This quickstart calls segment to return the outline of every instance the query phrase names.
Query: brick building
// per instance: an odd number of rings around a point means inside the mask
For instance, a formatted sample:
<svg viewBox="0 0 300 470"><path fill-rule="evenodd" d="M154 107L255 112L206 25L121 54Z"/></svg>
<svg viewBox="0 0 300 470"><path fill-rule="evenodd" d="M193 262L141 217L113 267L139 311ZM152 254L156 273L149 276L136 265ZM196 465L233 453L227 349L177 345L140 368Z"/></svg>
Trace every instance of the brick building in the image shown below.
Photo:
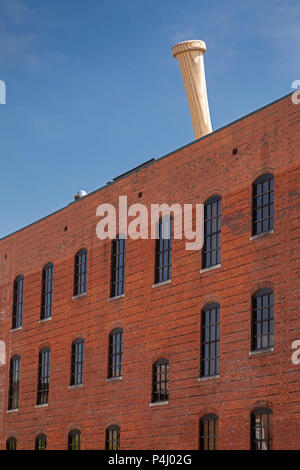
<svg viewBox="0 0 300 470"><path fill-rule="evenodd" d="M300 449L300 366L292 362L292 343L300 338L299 300L300 296L300 107L293 104L289 95L233 123L159 159L153 160L47 217L0 240L0 334L2 353L0 369L0 448L32 449L47 445L47 449L65 449L80 444L82 449L103 449L107 446L123 449L197 449L205 447L224 449L272 448L277 449ZM149 207L151 203L206 203L206 238L203 250L187 251L184 239L160 244L155 240L100 241L96 235L96 208L102 203L118 204L118 195L128 195L128 205L139 202ZM157 254L159 248L170 256L161 271ZM220 221L220 233L214 223Z"/></svg>

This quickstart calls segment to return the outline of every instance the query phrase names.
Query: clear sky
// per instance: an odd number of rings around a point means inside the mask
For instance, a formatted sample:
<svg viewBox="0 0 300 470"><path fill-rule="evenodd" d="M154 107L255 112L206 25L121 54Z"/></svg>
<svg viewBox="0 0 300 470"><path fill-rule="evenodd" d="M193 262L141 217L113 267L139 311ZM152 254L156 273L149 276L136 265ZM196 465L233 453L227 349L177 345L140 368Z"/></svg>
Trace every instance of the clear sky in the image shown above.
<svg viewBox="0 0 300 470"><path fill-rule="evenodd" d="M0 238L68 204L79 188L91 192L120 174L153 157L159 157L193 141L193 131L178 62L172 58L171 48L176 42L192 39L204 39L207 45L205 60L208 93L213 129L217 129L246 114L290 92L292 80L300 79L300 0L295 0L141 0L0 0L0 79L7 83L7 105L0 105L1 210Z"/></svg>

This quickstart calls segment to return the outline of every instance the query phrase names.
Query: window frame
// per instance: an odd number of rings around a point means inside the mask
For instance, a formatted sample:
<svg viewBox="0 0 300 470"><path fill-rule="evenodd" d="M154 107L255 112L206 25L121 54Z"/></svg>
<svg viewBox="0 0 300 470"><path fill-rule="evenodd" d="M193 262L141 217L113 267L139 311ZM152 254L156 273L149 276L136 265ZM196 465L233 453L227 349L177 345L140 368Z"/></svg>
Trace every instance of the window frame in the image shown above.
<svg viewBox="0 0 300 470"><path fill-rule="evenodd" d="M20 355L14 355L10 360L9 383L9 391L8 406L8 410L14 410L18 409L19 401L20 374L20 364L21 360Z"/></svg>
<svg viewBox="0 0 300 470"><path fill-rule="evenodd" d="M125 277L126 255L126 239L122 235L118 235L112 242L111 247L111 289L110 296L111 298L119 296L124 294L125 290Z"/></svg>
<svg viewBox="0 0 300 470"><path fill-rule="evenodd" d="M42 291L41 308L41 312L40 319L43 320L47 319L52 318L53 296L53 291L54 269L54 265L51 261L44 266L42 273Z"/></svg>
<svg viewBox="0 0 300 470"><path fill-rule="evenodd" d="M81 450L81 444L82 446L81 437L81 431L78 429L74 429L70 431L68 435L68 450L71 451L77 451Z"/></svg>
<svg viewBox="0 0 300 470"><path fill-rule="evenodd" d="M155 284L159 284L171 280L172 254L173 225L173 217L170 215L166 216L166 215L159 219L156 225L155 256ZM164 234L164 224L168 222L168 233ZM163 236L168 234L169 238L165 236Z"/></svg>
<svg viewBox="0 0 300 470"><path fill-rule="evenodd" d="M222 217L222 195L214 195L207 200L204 204L203 238L202 259L202 269L207 269L217 265L221 264L221 239ZM213 214L214 204L216 204L216 213L214 217ZM212 243L215 239L215 246L216 247L212 248ZM215 263L213 259L215 255Z"/></svg>
<svg viewBox="0 0 300 470"><path fill-rule="evenodd" d="M74 297L86 294L87 290L87 260L88 250L85 248L83 248L77 252L75 256L74 267Z"/></svg>
<svg viewBox="0 0 300 470"><path fill-rule="evenodd" d="M219 376L220 372L220 330L221 326L220 321L220 304L215 302L204 305L201 311L201 348L200 371L200 378ZM214 356L211 355L212 344L214 347ZM212 321L213 317L212 313L214 310L215 321ZM208 328L208 341L206 332ZM208 324L206 321L208 313ZM206 363L208 363L208 369L207 371Z"/></svg>
<svg viewBox="0 0 300 470"><path fill-rule="evenodd" d="M105 438L105 450L120 450L120 427L117 425L111 425L106 429ZM114 433L116 433L116 438L114 438Z"/></svg>
<svg viewBox="0 0 300 470"><path fill-rule="evenodd" d="M203 451L206 450L218 450L218 416L212 412L201 417L200 422L200 438L199 449ZM211 425L213 428L213 433L211 433ZM211 449L211 440L213 444Z"/></svg>
<svg viewBox="0 0 300 470"><path fill-rule="evenodd" d="M274 291L270 288L264 288L259 290L254 294L252 295L251 302L251 352L267 350L274 347ZM259 341L262 345L264 335L267 337L267 346L259 346ZM267 306L263 306L263 298L268 295L268 301ZM263 327L264 323L267 323L267 333L263 333ZM267 318L263 318L265 309L267 309ZM258 332L258 323L260 326L260 335ZM260 299L260 307L258 307L258 299ZM258 315L258 311L260 315L260 320L257 319ZM272 303L270 303L270 298L272 298Z"/></svg>
<svg viewBox="0 0 300 470"><path fill-rule="evenodd" d="M49 347L43 347L39 352L38 380L37 395L37 405L44 405L48 404L49 399L50 381L50 371L51 351Z"/></svg>
<svg viewBox="0 0 300 470"><path fill-rule="evenodd" d="M14 437L13 436L9 437L6 441L6 450L12 451L13 450L17 450L17 439ZM12 442L14 447L15 448L9 448L9 447Z"/></svg>
<svg viewBox="0 0 300 470"><path fill-rule="evenodd" d="M252 185L252 236L260 235L268 232L274 229L274 175L270 173L265 173L257 178ZM263 191L264 183L268 183L268 191ZM267 210L268 214L265 218L263 215L264 210ZM267 194L268 196L268 202L266 203L263 202ZM259 194L258 191L259 185L261 185L261 191ZM256 203L261 200L261 205ZM259 217L260 212L257 211L261 211L261 216ZM260 229L258 228L258 224L260 224ZM266 224L266 228L264 228L264 224Z"/></svg>
<svg viewBox="0 0 300 470"><path fill-rule="evenodd" d="M113 378L122 377L123 361L123 348L124 334L122 328L118 327L113 329L109 334L109 346L108 369L108 379Z"/></svg>
<svg viewBox="0 0 300 470"><path fill-rule="evenodd" d="M48 449L47 448L47 438L46 434L42 433L38 435L37 434L35 441L35 450L39 450L39 451Z"/></svg>
<svg viewBox="0 0 300 470"><path fill-rule="evenodd" d="M170 367L169 364L169 360L165 358L161 358L154 363L152 367L152 403L165 402L169 400L169 371Z"/></svg>
<svg viewBox="0 0 300 470"><path fill-rule="evenodd" d="M251 416L251 450L256 450L254 451L261 450L272 450L273 444L273 410L267 407L261 407L252 411ZM259 417L259 438L256 437L257 427L256 418ZM263 426L263 417L267 417L267 424ZM264 434L267 429L267 438L262 438L263 431L264 429ZM262 448L265 442L268 447L265 449Z"/></svg>
<svg viewBox="0 0 300 470"><path fill-rule="evenodd" d="M12 329L17 329L22 327L23 314L24 294L24 277L23 275L19 275L15 278L13 286L13 301L12 324Z"/></svg>
<svg viewBox="0 0 300 470"><path fill-rule="evenodd" d="M71 351L71 371L70 386L82 385L84 380L84 364L85 346L85 342L83 338L78 338L72 342Z"/></svg>

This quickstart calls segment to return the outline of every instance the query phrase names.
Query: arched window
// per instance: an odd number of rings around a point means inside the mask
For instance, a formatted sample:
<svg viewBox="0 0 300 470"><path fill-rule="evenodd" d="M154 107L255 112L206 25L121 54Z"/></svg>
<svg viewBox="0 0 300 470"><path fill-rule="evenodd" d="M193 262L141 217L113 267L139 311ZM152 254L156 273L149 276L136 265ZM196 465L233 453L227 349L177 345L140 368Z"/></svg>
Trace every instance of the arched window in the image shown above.
<svg viewBox="0 0 300 470"><path fill-rule="evenodd" d="M42 278L42 298L41 315L41 319L46 319L52 317L52 308L53 286L53 275L54 267L52 263L48 263L43 269Z"/></svg>
<svg viewBox="0 0 300 470"><path fill-rule="evenodd" d="M118 236L115 240L112 241L112 266L111 289L111 297L118 296L124 294L125 280L125 269L126 247L126 240L122 236Z"/></svg>
<svg viewBox="0 0 300 470"><path fill-rule="evenodd" d="M221 196L214 196L208 199L204 205L204 242L202 252L202 267L203 269L211 267L217 265L221 263Z"/></svg>
<svg viewBox="0 0 300 470"><path fill-rule="evenodd" d="M22 325L23 302L24 284L24 277L21 275L16 278L14 282L13 303L13 312L12 325L12 329L16 329L21 327Z"/></svg>
<svg viewBox="0 0 300 470"><path fill-rule="evenodd" d="M20 355L16 355L10 359L10 371L9 392L8 409L10 410L14 409L18 409L19 395L20 370Z"/></svg>
<svg viewBox="0 0 300 470"><path fill-rule="evenodd" d="M202 310L201 327L201 370L200 375L203 377L219 375L220 342L220 305L216 303L210 303Z"/></svg>
<svg viewBox="0 0 300 470"><path fill-rule="evenodd" d="M49 388L50 376L50 349L47 347L41 350L39 354L39 364L38 381L37 400L37 404L39 405L48 403Z"/></svg>
<svg viewBox="0 0 300 470"><path fill-rule="evenodd" d="M71 370L71 386L76 385L83 384L84 362L84 340L81 338L75 340L72 344Z"/></svg>
<svg viewBox="0 0 300 470"><path fill-rule="evenodd" d="M153 366L153 385L152 398L152 402L168 401L169 395L169 361L166 359L158 359Z"/></svg>
<svg viewBox="0 0 300 470"><path fill-rule="evenodd" d="M86 292L87 279L86 281L87 274L87 249L82 249L76 254L75 258L75 262L74 285L74 296L80 295Z"/></svg>
<svg viewBox="0 0 300 470"><path fill-rule="evenodd" d="M261 233L267 232L273 229L274 209L273 177L273 174L264 174L257 179L253 184L252 217L252 232L254 236Z"/></svg>
<svg viewBox="0 0 300 470"><path fill-rule="evenodd" d="M16 450L17 448L17 439L15 437L11 437L7 439L6 444L6 450Z"/></svg>
<svg viewBox="0 0 300 470"><path fill-rule="evenodd" d="M45 434L41 434L37 436L35 442L35 450L46 450L47 446L47 436Z"/></svg>
<svg viewBox="0 0 300 470"><path fill-rule="evenodd" d="M251 417L251 450L272 450L272 422L273 412L268 408L260 408L252 412Z"/></svg>
<svg viewBox="0 0 300 470"><path fill-rule="evenodd" d="M157 228L156 250L155 273L155 283L165 282L171 278L171 257L172 235L172 216L164 216L159 220Z"/></svg>
<svg viewBox="0 0 300 470"><path fill-rule="evenodd" d="M110 332L109 339L109 359L108 376L109 378L120 377L122 376L122 372L123 350L123 331L121 328L117 328Z"/></svg>
<svg viewBox="0 0 300 470"><path fill-rule="evenodd" d="M119 450L120 448L120 430L119 426L115 425L110 425L106 430L106 442L105 449L108 450Z"/></svg>
<svg viewBox="0 0 300 470"><path fill-rule="evenodd" d="M273 291L270 289L260 289L252 298L252 350L254 351L273 347Z"/></svg>
<svg viewBox="0 0 300 470"><path fill-rule="evenodd" d="M200 423L200 450L217 450L218 446L218 417L214 414L207 414L201 418Z"/></svg>
<svg viewBox="0 0 300 470"><path fill-rule="evenodd" d="M80 450L81 446L81 432L78 430L73 430L69 433L68 440L68 450Z"/></svg>

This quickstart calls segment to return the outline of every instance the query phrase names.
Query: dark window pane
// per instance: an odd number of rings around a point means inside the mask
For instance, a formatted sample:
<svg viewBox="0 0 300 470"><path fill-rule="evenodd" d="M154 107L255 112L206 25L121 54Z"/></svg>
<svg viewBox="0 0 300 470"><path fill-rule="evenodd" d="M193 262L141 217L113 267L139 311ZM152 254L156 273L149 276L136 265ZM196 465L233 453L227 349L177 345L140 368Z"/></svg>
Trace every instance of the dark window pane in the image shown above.
<svg viewBox="0 0 300 470"><path fill-rule="evenodd" d="M84 358L84 340L82 339L77 339L77 340L73 342L72 347L71 370L71 385L78 385L83 383Z"/></svg>
<svg viewBox="0 0 300 470"><path fill-rule="evenodd" d="M14 283L13 304L13 308L12 327L13 329L22 327L23 302L24 284L24 278L23 276L19 276L15 279Z"/></svg>
<svg viewBox="0 0 300 470"><path fill-rule="evenodd" d="M271 174L267 174L260 177L253 185L253 199L252 203L253 209L253 218L252 223L253 231L253 235L259 234L273 229L273 217L274 211L273 202L274 198L273 191L273 177Z"/></svg>
<svg viewBox="0 0 300 470"><path fill-rule="evenodd" d="M221 198L218 196L214 196L216 197L211 198L205 203L204 210L204 243L202 251L202 267L207 268L221 263L221 258Z"/></svg>
<svg viewBox="0 0 300 470"><path fill-rule="evenodd" d="M155 283L163 282L169 280L171 277L171 256L172 234L172 217L165 217L160 219L158 223L158 237L156 240L156 252L155 275Z"/></svg>
<svg viewBox="0 0 300 470"><path fill-rule="evenodd" d="M256 350L273 347L273 294L272 290L268 289L263 289L258 292L253 296L252 301L252 350Z"/></svg>
<svg viewBox="0 0 300 470"><path fill-rule="evenodd" d="M12 437L8 439L7 438L6 445L6 450L16 450L17 448L17 442L16 438Z"/></svg>
<svg viewBox="0 0 300 470"><path fill-rule="evenodd" d="M218 450L218 418L216 415L210 414L203 417L200 422L200 450Z"/></svg>
<svg viewBox="0 0 300 470"><path fill-rule="evenodd" d="M68 442L68 450L80 450L81 446L81 434L79 430L74 430L69 433Z"/></svg>
<svg viewBox="0 0 300 470"><path fill-rule="evenodd" d="M18 409L19 393L20 371L20 356L15 356L11 359L10 364L10 373L9 392L8 409Z"/></svg>
<svg viewBox="0 0 300 470"><path fill-rule="evenodd" d="M153 385L152 402L168 401L169 377L169 362L165 359L159 359L153 366Z"/></svg>
<svg viewBox="0 0 300 470"><path fill-rule="evenodd" d="M219 374L219 363L220 351L219 347L220 337L220 309L219 304L209 304L203 309L201 317L201 368L200 372L201 376L211 376Z"/></svg>
<svg viewBox="0 0 300 470"><path fill-rule="evenodd" d="M41 315L41 319L51 318L52 314L52 306L53 284L53 272L54 268L52 263L48 263L43 270L42 285L42 302Z"/></svg>
<svg viewBox="0 0 300 470"><path fill-rule="evenodd" d="M113 297L124 294L125 288L125 269L126 247L126 240L122 238L117 237L116 239L112 241L112 266L111 289L111 297Z"/></svg>
<svg viewBox="0 0 300 470"><path fill-rule="evenodd" d="M49 387L50 375L50 348L45 348L40 351L39 356L39 368L38 379L37 402L38 405L43 404L47 404L48 402Z"/></svg>
<svg viewBox="0 0 300 470"><path fill-rule="evenodd" d="M86 292L86 287L87 265L87 251L86 249L82 249L76 254L75 259L75 264L74 287L74 295L78 295L82 294Z"/></svg>
<svg viewBox="0 0 300 470"><path fill-rule="evenodd" d="M47 444L47 438L45 434L39 434L41 435L37 436L35 446L35 450L46 450Z"/></svg>
<svg viewBox="0 0 300 470"><path fill-rule="evenodd" d="M118 377L122 376L122 370L123 348L123 329L117 328L110 333L109 338L109 359L108 376L109 378Z"/></svg>
<svg viewBox="0 0 300 470"><path fill-rule="evenodd" d="M119 450L120 448L120 429L119 427L114 425L115 426L110 426L106 431L106 444L105 446L106 450Z"/></svg>

